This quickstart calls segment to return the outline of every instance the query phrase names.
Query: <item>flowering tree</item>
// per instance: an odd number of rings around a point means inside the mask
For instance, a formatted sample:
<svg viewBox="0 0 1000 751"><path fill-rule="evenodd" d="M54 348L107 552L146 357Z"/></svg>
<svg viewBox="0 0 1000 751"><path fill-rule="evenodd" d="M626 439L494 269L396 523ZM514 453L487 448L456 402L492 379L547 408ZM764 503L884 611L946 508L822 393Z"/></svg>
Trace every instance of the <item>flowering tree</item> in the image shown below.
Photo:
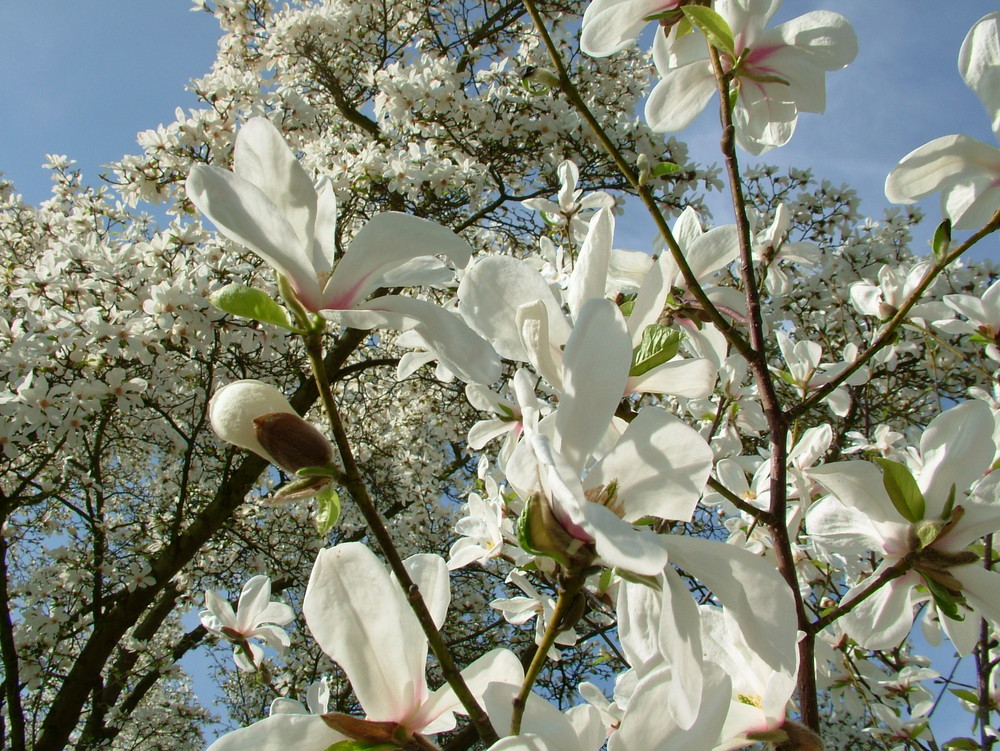
<svg viewBox="0 0 1000 751"><path fill-rule="evenodd" d="M2 491L2 736L10 748L188 747L205 743L212 710L197 698L181 661L217 676L226 732L210 732L218 749L730 749L765 741L779 748L991 748L996 742L995 634L1000 620L992 534L1000 525L997 284L987 267L963 264L962 254L1000 227L996 148L962 135L942 137L904 157L885 183L888 198L903 204L940 192L943 212L928 258L909 249L916 211L864 222L851 192L816 183L808 172L743 171L739 153L761 154L792 139L799 113L823 111L825 76L852 62L858 45L847 19L823 10L772 27L778 0L425 3L324 2L277 9L257 0L199 2L226 30L214 71L194 84L205 105L139 137L144 152L116 164L117 192L85 188L66 160L53 157L54 197L32 208L4 184L0 214L4 252ZM911 645L916 619L928 641L949 640L958 655L974 655L976 685L952 687L970 711L969 737L933 739L933 670ZM975 24L959 53L959 69L997 127L1000 105L1000 13ZM713 100L719 108L723 172L690 163L679 133ZM646 208L658 235L639 251L615 247L616 210L626 201ZM732 197L734 223L712 225L699 192L724 182ZM164 203L173 219L165 229L134 209L141 200ZM652 23L651 57L634 41Z"/></svg>

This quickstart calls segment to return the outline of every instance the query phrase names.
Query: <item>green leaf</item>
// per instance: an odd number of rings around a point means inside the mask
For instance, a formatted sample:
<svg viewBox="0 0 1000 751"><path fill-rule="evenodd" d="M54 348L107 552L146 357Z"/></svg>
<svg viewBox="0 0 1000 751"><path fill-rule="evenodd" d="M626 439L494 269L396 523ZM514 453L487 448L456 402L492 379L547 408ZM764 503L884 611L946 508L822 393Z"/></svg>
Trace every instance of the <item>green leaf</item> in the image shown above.
<svg viewBox="0 0 1000 751"><path fill-rule="evenodd" d="M630 316L634 310L635 302L637 296L634 292L623 296L621 301L619 304L619 308L623 316L626 317Z"/></svg>
<svg viewBox="0 0 1000 751"><path fill-rule="evenodd" d="M940 521L925 521L916 528L916 535L920 545L920 549L928 547L939 537L944 526L944 522Z"/></svg>
<svg viewBox="0 0 1000 751"><path fill-rule="evenodd" d="M336 743L328 747L325 751L389 751L400 748L394 745L381 743L375 744L369 742L358 740L345 740Z"/></svg>
<svg viewBox="0 0 1000 751"><path fill-rule="evenodd" d="M905 519L914 523L923 520L925 512L925 500L915 480L907 467L901 463L879 457L873 460L883 469L883 483L886 491L894 506Z"/></svg>
<svg viewBox="0 0 1000 751"><path fill-rule="evenodd" d="M342 474L339 468L335 464L330 464L306 467L300 468L295 474L300 477L328 477L336 479L340 478Z"/></svg>
<svg viewBox="0 0 1000 751"><path fill-rule="evenodd" d="M287 312L276 301L261 290L234 283L226 286L209 297L212 304L227 313L237 316L275 325L293 331L300 330L291 324Z"/></svg>
<svg viewBox="0 0 1000 751"><path fill-rule="evenodd" d="M725 19L715 11L708 7L687 5L680 8L690 23L701 31L713 47L726 52L735 57L735 45L733 33Z"/></svg>
<svg viewBox="0 0 1000 751"><path fill-rule="evenodd" d="M319 536L325 537L336 524L339 519L341 511L341 504L339 495L330 483L316 497L317 504L315 522L316 529Z"/></svg>
<svg viewBox="0 0 1000 751"><path fill-rule="evenodd" d="M652 177L660 177L676 173L683 170L683 166L670 162L659 162L656 166L652 168L651 173Z"/></svg>
<svg viewBox="0 0 1000 751"><path fill-rule="evenodd" d="M959 611L958 605L965 600L959 595L953 594L945 587L923 572L918 570L918 573L926 586L940 612L950 619L956 621L963 621L964 617Z"/></svg>
<svg viewBox="0 0 1000 751"><path fill-rule="evenodd" d="M939 264L944 262L950 249L951 241L951 220L946 218L940 223L936 229L931 242L932 251L935 259Z"/></svg>
<svg viewBox="0 0 1000 751"><path fill-rule="evenodd" d="M960 699L974 704L978 704L979 699L976 693L969 689L950 689L951 693Z"/></svg>
<svg viewBox="0 0 1000 751"><path fill-rule="evenodd" d="M973 751L977 751L982 748L981 744L977 741L968 737L960 737L949 740L942 745L942 748L947 749L958 749L963 750L968 749ZM974 702L978 702L978 699L973 699Z"/></svg>
<svg viewBox="0 0 1000 751"><path fill-rule="evenodd" d="M669 327L658 324L650 324L643 331L641 343L634 349L629 376L639 376L663 363L667 362L676 356L683 334Z"/></svg>

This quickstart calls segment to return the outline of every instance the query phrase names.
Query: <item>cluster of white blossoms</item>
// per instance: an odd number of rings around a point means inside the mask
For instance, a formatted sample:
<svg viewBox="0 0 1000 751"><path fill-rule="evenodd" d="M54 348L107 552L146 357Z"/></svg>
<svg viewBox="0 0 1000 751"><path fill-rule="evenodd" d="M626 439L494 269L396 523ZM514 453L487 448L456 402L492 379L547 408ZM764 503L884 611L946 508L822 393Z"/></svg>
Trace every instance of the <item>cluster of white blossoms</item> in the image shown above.
<svg viewBox="0 0 1000 751"><path fill-rule="evenodd" d="M203 1L227 29L213 73L193 84L207 104L139 137L144 153L115 165L125 202L165 201L176 216L164 231L108 194L83 190L65 159L53 157L54 198L36 210L0 183L0 239L7 251L0 356L8 381L0 392L0 560L8 571L0 656L23 688L5 693L2 726L44 745L197 747L207 720L177 662L208 637L225 681L232 732L213 740L211 749L431 749L467 715L492 751L731 749L762 742L807 750L881 739L892 748L929 741L934 671L907 643L916 619L929 640L949 638L958 653L989 652L1000 622L992 536L1000 527L997 462L1000 457L1000 283L990 265L961 266L946 224L926 260L908 251L912 214L862 223L854 194L799 171L747 173L738 223L711 227L690 194L716 174L687 164L685 147L652 134L686 128L722 87L738 145L756 155L790 140L800 113L823 110L825 75L853 60L857 41L845 18L822 10L769 29L778 0L595 0L583 16L581 49L559 87L521 79L553 62L520 4L481 20L463 4L337 0L278 9L250 0ZM939 191L954 229L979 230L997 212L996 148L951 135L907 155L886 182L889 198L905 202ZM587 131L579 101L602 123L618 164L636 164L640 192L665 211L652 252L619 248L621 194L630 184ZM974 26L960 52L960 70L996 122L1000 92L999 13ZM985 695L961 694L989 740L996 671L982 673ZM646 24L657 24L651 60L628 49ZM552 44L575 50L576 23L552 23ZM643 122L633 116L655 71ZM198 627L184 616L204 605Z"/></svg>

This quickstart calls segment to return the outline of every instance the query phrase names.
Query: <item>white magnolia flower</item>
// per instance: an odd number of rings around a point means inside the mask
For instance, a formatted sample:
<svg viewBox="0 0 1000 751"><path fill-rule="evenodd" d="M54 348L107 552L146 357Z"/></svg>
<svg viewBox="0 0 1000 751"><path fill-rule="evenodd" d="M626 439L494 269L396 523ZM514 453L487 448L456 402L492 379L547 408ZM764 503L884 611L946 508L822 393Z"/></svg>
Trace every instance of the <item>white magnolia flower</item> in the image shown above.
<svg viewBox="0 0 1000 751"><path fill-rule="evenodd" d="M448 684L432 692L426 684L427 639L401 588L374 554L361 543L348 543L320 551L302 603L306 622L320 647L343 669L366 716L366 721L332 713L320 715L281 712L217 740L209 751L270 751L281 748L303 751L325 751L339 741L352 739L377 745L379 741L397 745L417 735L438 733L455 728L454 712L464 711ZM440 556L419 553L404 562L439 629L443 625L450 599L447 565ZM490 682L519 684L524 674L517 657L507 650L497 649L472 662L461 674L479 701Z"/></svg>
<svg viewBox="0 0 1000 751"><path fill-rule="evenodd" d="M934 321L935 327L950 334L973 335L984 345L987 356L1000 362L1000 299L1000 281L995 281L981 297L967 294L952 294L944 296L944 303L967 320L955 319Z"/></svg>
<svg viewBox="0 0 1000 751"><path fill-rule="evenodd" d="M888 176L885 185L886 198L895 203L914 203L940 190L943 215L949 217L956 229L973 230L985 225L1000 207L1000 149L965 135L956 134L938 138L916 149L904 157ZM994 135L1000 140L1000 12L994 12L980 19L966 36L959 54L958 67L965 82L979 97L991 118Z"/></svg>
<svg viewBox="0 0 1000 751"><path fill-rule="evenodd" d="M686 521L691 516L712 465L712 451L698 433L660 408L643 408L624 429L613 418L626 385L631 359L631 343L622 314L610 300L592 298L583 306L564 351L558 409L542 423L533 424L525 413L525 440L516 447L505 470L510 483L525 500L540 495L564 530L579 545L592 545L594 553L608 565L643 574L656 575L666 562L666 551L649 530L636 529L632 524L645 516ZM519 402L530 400L530 395L522 396L524 383L514 382Z"/></svg>
<svg viewBox="0 0 1000 751"><path fill-rule="evenodd" d="M853 29L842 15L826 11L813 11L771 29L764 28L780 5L780 0L717 0L714 8L728 23L734 35L736 61L726 52L721 52L723 67L734 72L737 95L733 115L737 143L749 153L757 155L788 142L792 135L800 112L822 112L825 108L825 73L843 68L853 60L857 52L857 40ZM687 34L679 38L675 28L669 36L656 34L653 50L654 61L662 80L654 87L646 104L645 119L655 131L668 132L683 130L702 112L717 89L705 39L701 34Z"/></svg>
<svg viewBox="0 0 1000 751"><path fill-rule="evenodd" d="M381 326L400 329L415 328L448 368L468 381L488 383L499 377L499 363L486 343L472 333L458 317L429 301L387 294L365 302L377 289L440 283L443 264L433 256L442 254L458 267L465 267L473 251L466 241L448 229L427 220L395 212L378 213L359 230L339 260L335 255L336 198L329 182L318 191L276 128L265 118L253 118L242 127L235 142L233 172L209 165L195 165L187 179L187 192L193 203L230 239L253 250L289 281L303 307L352 327L366 329Z"/></svg>
<svg viewBox="0 0 1000 751"><path fill-rule="evenodd" d="M584 197L582 189L576 189L579 179L579 170L576 164L568 159L558 165L557 172L560 178L560 186L557 203L545 198L533 198L522 201L522 205L527 208L541 212L546 221L556 224L568 225L574 237L584 238L588 230L588 221L581 216L582 212L592 209L612 208L615 204L614 197L603 191L596 191Z"/></svg>
<svg viewBox="0 0 1000 751"><path fill-rule="evenodd" d="M290 645L288 634L280 627L294 621L294 613L288 605L271 600L271 581L267 576L259 575L252 578L243 586L235 613L229 602L213 591L206 591L205 596L206 609L200 613L201 622L207 630L234 643L234 660L241 670L251 672L255 670L263 657L263 649L252 639L260 639L280 654Z"/></svg>
<svg viewBox="0 0 1000 751"><path fill-rule="evenodd" d="M891 648L899 644L911 629L914 607L925 598L916 587L942 587L957 605L959 615L970 616L969 610L1000 624L1000 609L995 594L1000 588L1000 573L984 570L979 555L966 548L977 539L1000 528L1000 506L997 502L998 477L981 478L995 460L996 448L993 439L995 423L991 409L982 401L966 401L933 419L921 437L919 452L911 460L912 476L919 490L905 514L887 491L882 472L873 464L860 461L837 462L811 470L809 474L833 494L814 504L805 517L808 531L816 545L831 552L865 555L874 550L883 557L876 570L845 593L843 605L857 598L873 581L893 566L904 566L904 571L858 604L838 621L861 646L871 649Z"/></svg>

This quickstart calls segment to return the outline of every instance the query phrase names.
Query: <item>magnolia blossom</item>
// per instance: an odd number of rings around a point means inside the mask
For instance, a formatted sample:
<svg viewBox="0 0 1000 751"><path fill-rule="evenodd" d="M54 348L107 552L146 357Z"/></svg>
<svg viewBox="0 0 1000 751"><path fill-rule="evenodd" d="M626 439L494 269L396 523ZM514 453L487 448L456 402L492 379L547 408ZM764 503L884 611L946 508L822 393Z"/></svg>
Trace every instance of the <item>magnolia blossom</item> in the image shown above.
<svg viewBox="0 0 1000 751"><path fill-rule="evenodd" d="M978 554L966 549L981 536L1000 529L1000 506L997 502L998 478L981 479L995 458L994 415L983 401L968 401L941 414L931 422L921 437L919 452L912 457L910 471L919 490L920 502L913 501L906 515L888 494L881 471L872 464L860 461L838 462L810 470L810 475L833 494L814 504L806 516L807 530L818 547L832 552L864 554L874 550L884 557L874 572L850 588L841 602L849 605L875 580L893 566L904 566L904 572L887 582L840 619L842 626L861 646L872 649L893 648L905 638L912 624L914 606L925 597L916 590L919 585L943 587L959 606L959 615L967 608L999 624L1000 612L995 594L1000 590L1000 573L985 570Z"/></svg>
<svg viewBox="0 0 1000 751"><path fill-rule="evenodd" d="M1000 280L992 284L981 297L967 294L953 294L944 296L944 303L954 311L965 317L966 320L956 319L935 321L934 326L948 333L965 335L971 334L984 344L987 356L996 361L1000 361L1000 296Z"/></svg>
<svg viewBox="0 0 1000 751"><path fill-rule="evenodd" d="M533 198L522 201L522 205L527 208L540 211L547 222L567 225L574 236L582 238L588 233L588 223L579 215L583 212L592 209L612 208L615 204L614 197L603 191L596 191L584 197L582 189L575 188L579 181L579 170L576 164L568 159L558 165L557 172L560 178L560 186L557 203L545 198Z"/></svg>
<svg viewBox="0 0 1000 751"><path fill-rule="evenodd" d="M628 378L632 350L624 319L612 301L592 298L584 305L565 348L558 410L540 424L525 411L524 423L526 440L516 447L506 469L508 480L524 499L541 498L575 546L592 546L593 553L609 565L652 576L661 570L668 556L654 534L631 526L642 517L689 520L711 468L712 451L694 430L659 408L643 408L624 429L613 418ZM522 408L533 396L523 395L524 381L514 383ZM559 551L549 549L540 551L559 560Z"/></svg>
<svg viewBox="0 0 1000 751"><path fill-rule="evenodd" d="M380 288L415 286L439 282L451 275L434 256L440 253L457 266L464 267L473 253L467 242L450 230L427 220L395 212L377 214L357 232L341 258L336 258L336 198L329 182L318 191L275 127L265 118L253 118L242 127L236 139L232 172L208 165L195 165L187 180L187 193L194 204L230 239L253 250L290 283L303 307L353 327L366 329L381 326L404 329L415 328L451 371L472 382L491 382L499 376L499 365L490 348L454 315L429 301L393 295L365 300Z"/></svg>
<svg viewBox="0 0 1000 751"><path fill-rule="evenodd" d="M234 643L234 659L240 670L251 672L256 670L263 657L263 649L253 639L260 639L280 654L290 645L288 634L280 627L294 621L294 613L288 605L270 600L271 592L271 581L267 576L259 575L252 578L243 586L235 613L229 602L213 591L206 591L205 596L206 609L200 613L201 622L207 630Z"/></svg>
<svg viewBox="0 0 1000 751"><path fill-rule="evenodd" d="M249 727L227 734L210 747L210 751L270 751L276 748L293 748L297 751L325 751L339 741L352 739L377 745L378 741L398 746L417 734L433 734L455 728L454 712L464 711L448 684L433 692L426 685L427 639L401 588L371 551L360 543L348 543L320 551L302 603L306 622L318 645L343 669L366 716L366 721L333 713L319 715L279 712ZM437 627L443 625L450 599L447 567L441 556L418 554L405 561L409 576L415 581ZM461 673L478 700L491 682L519 684L524 673L514 653L500 649L485 654Z"/></svg>
<svg viewBox="0 0 1000 751"><path fill-rule="evenodd" d="M940 191L943 214L949 218L956 229L974 230L986 224L1000 207L1000 149L965 135L949 135L934 140L914 150L904 157L888 176L885 185L886 198L895 203L912 203ZM994 12L980 19L971 29L963 42L957 64L964 80L980 99L991 118L994 135L1000 139L1000 12Z"/></svg>
<svg viewBox="0 0 1000 751"><path fill-rule="evenodd" d="M737 95L733 113L737 144L750 153L756 155L789 142L800 112L823 112L825 108L825 72L844 68L857 54L857 40L853 29L842 15L826 11L813 11L769 30L764 28L780 5L780 0L718 0L714 8L728 23L733 33L735 57L720 49L724 69L733 71ZM699 34L687 34L678 38L676 29L668 36L657 34L653 49L654 61L662 80L654 87L646 104L645 116L653 130L670 132L683 130L702 112L717 89L705 38Z"/></svg>

